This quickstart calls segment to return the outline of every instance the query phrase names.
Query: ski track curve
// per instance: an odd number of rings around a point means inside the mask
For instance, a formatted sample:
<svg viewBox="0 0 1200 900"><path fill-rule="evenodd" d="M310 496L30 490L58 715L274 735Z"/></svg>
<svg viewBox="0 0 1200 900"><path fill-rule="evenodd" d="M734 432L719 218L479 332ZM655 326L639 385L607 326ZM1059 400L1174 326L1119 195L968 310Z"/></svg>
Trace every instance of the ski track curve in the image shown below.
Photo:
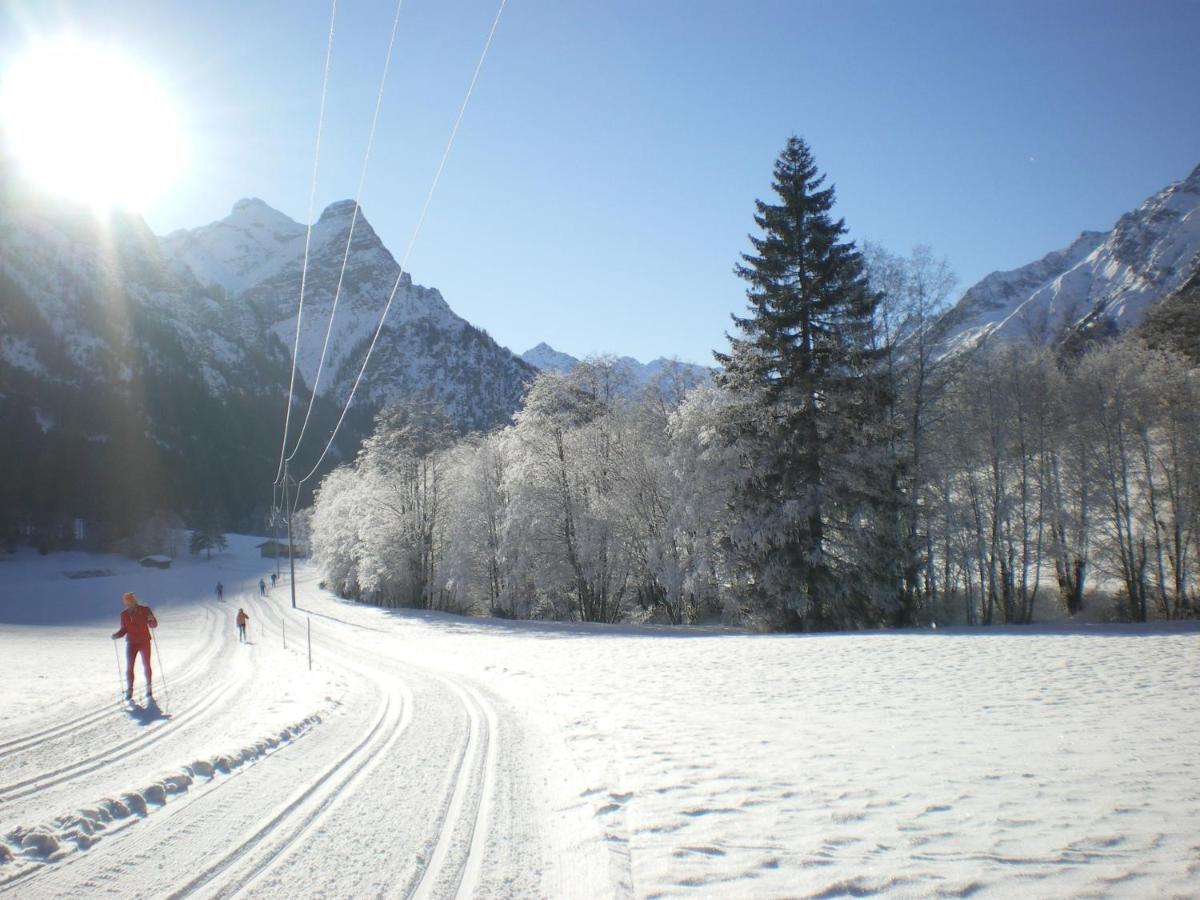
<svg viewBox="0 0 1200 900"><path fill-rule="evenodd" d="M479 882L480 846L483 842L482 832L486 828L495 751L494 715L487 710L478 692L458 685L444 678L438 678L457 696L469 719L469 729L459 762L454 769L453 787L429 862L408 896L416 900L473 894Z"/></svg>
<svg viewBox="0 0 1200 900"><path fill-rule="evenodd" d="M539 875L492 870L510 855L496 826L503 825L512 840L514 802L536 782L527 773L513 771L525 746L519 722L498 709L496 696L459 670L408 658L399 632L314 613L312 643L314 665L343 687L300 742L284 742L220 778L207 779L105 832L102 839L0 883L0 894L49 897L119 893L125 896L232 898L299 896L469 897L537 893ZM0 789L0 826L6 823L9 801L82 779L117 756L145 761L165 741L164 750L217 743L222 726L239 720L219 714L233 696L260 688L265 668L288 662L289 671L304 670L306 609L291 609L286 586L261 599L253 588L245 601L257 608L254 653L231 655L236 643L229 621L240 599L235 591L204 609L207 647L193 656L171 687L177 694L177 715L108 749L20 779ZM110 712L73 717L0 744L17 756L38 742L85 731L105 733ZM208 671L223 656L239 661L230 677L213 679ZM297 588L308 591L318 579L311 571L296 579ZM521 836L533 838L534 820L522 817Z"/></svg>

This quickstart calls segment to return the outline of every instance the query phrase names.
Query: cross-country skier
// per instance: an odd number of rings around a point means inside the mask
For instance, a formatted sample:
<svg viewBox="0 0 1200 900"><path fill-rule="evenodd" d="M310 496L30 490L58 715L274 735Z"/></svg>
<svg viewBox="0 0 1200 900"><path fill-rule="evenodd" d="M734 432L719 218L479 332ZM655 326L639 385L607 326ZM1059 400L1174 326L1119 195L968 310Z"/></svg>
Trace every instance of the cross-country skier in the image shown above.
<svg viewBox="0 0 1200 900"><path fill-rule="evenodd" d="M273 588L276 586L277 578L277 574L272 572L271 577L271 584Z"/></svg>
<svg viewBox="0 0 1200 900"><path fill-rule="evenodd" d="M223 599L223 584L219 581L216 586L216 593L218 600Z"/></svg>
<svg viewBox="0 0 1200 900"><path fill-rule="evenodd" d="M242 608L239 608L236 618L236 622L239 636L239 642L244 642L246 639L246 627L249 617Z"/></svg>
<svg viewBox="0 0 1200 900"><path fill-rule="evenodd" d="M259 584L260 590L260 595L265 596L266 594L266 587L265 582L261 577Z"/></svg>
<svg viewBox="0 0 1200 900"><path fill-rule="evenodd" d="M141 653L147 697L152 697L151 643L152 639L150 629L156 628L158 624L153 612L149 607L140 605L134 593L128 592L122 596L125 607L120 616L120 629L111 636L114 640L126 636L127 680L126 700L131 700L134 675L133 669L136 656Z"/></svg>

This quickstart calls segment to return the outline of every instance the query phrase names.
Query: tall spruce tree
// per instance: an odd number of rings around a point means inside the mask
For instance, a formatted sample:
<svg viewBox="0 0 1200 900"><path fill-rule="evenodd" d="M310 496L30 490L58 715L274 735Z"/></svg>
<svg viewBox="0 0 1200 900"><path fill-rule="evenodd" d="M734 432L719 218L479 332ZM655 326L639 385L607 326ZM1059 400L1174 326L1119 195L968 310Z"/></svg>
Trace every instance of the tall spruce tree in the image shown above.
<svg viewBox="0 0 1200 900"><path fill-rule="evenodd" d="M754 252L745 254L735 272L747 282L748 316L732 317L741 335L729 337L730 351L714 354L723 367L719 383L743 398L739 440L746 471L734 498L739 526L730 535L758 605L787 627L822 628L877 623L895 598L893 473L889 471L886 451L885 380L880 376L879 351L873 348L873 318L878 296L869 289L862 258L846 234L845 222L831 218L835 189L825 187L806 142L793 136L775 163L773 187L778 203L756 202L755 221L762 235L750 237Z"/></svg>

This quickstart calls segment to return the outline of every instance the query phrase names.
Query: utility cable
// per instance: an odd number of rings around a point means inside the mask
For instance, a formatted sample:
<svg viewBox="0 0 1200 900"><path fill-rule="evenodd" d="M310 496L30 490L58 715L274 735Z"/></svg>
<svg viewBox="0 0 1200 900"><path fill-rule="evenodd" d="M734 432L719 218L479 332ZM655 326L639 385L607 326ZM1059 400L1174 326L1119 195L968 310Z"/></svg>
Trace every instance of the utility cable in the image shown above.
<svg viewBox="0 0 1200 900"><path fill-rule="evenodd" d="M332 0L319 110L309 202L300 291L287 403L280 459L275 480L277 485L283 470L288 440L296 374L298 353L312 228L312 223L319 166L320 150L327 94L336 16L337 0Z"/></svg>
<svg viewBox="0 0 1200 900"><path fill-rule="evenodd" d="M314 475L327 455L348 412L385 323L389 311L401 283L402 277L407 268L408 259L416 242L466 110L504 10L507 0L501 0L482 52L476 66L460 109L424 203L421 213L400 265L393 288L385 305L361 366L340 416L320 456L310 471L297 482L297 490Z"/></svg>
<svg viewBox="0 0 1200 900"><path fill-rule="evenodd" d="M374 110L354 201L354 207L330 314L318 367L310 392L310 398L304 419L293 449L285 458L289 463L299 450L311 416L321 377L341 293L356 225L360 212L360 205L379 117L394 47L403 0L398 0Z"/></svg>

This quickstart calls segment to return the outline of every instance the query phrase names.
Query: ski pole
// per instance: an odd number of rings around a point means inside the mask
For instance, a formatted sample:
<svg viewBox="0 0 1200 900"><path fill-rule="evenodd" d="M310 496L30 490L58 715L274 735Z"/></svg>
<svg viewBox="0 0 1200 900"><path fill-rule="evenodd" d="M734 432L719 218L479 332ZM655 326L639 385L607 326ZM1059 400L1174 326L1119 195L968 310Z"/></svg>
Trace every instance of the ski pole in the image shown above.
<svg viewBox="0 0 1200 900"><path fill-rule="evenodd" d="M119 694L122 700L124 700L125 694L125 689L123 683L121 666L120 665L120 655L115 638L112 642L114 649L118 674Z"/></svg>
<svg viewBox="0 0 1200 900"><path fill-rule="evenodd" d="M163 684L165 707L165 712L169 714L170 707L169 698L169 688L165 674L165 668L161 656L161 649L156 637L155 631L151 630L152 638L156 654L158 658L158 664Z"/></svg>

